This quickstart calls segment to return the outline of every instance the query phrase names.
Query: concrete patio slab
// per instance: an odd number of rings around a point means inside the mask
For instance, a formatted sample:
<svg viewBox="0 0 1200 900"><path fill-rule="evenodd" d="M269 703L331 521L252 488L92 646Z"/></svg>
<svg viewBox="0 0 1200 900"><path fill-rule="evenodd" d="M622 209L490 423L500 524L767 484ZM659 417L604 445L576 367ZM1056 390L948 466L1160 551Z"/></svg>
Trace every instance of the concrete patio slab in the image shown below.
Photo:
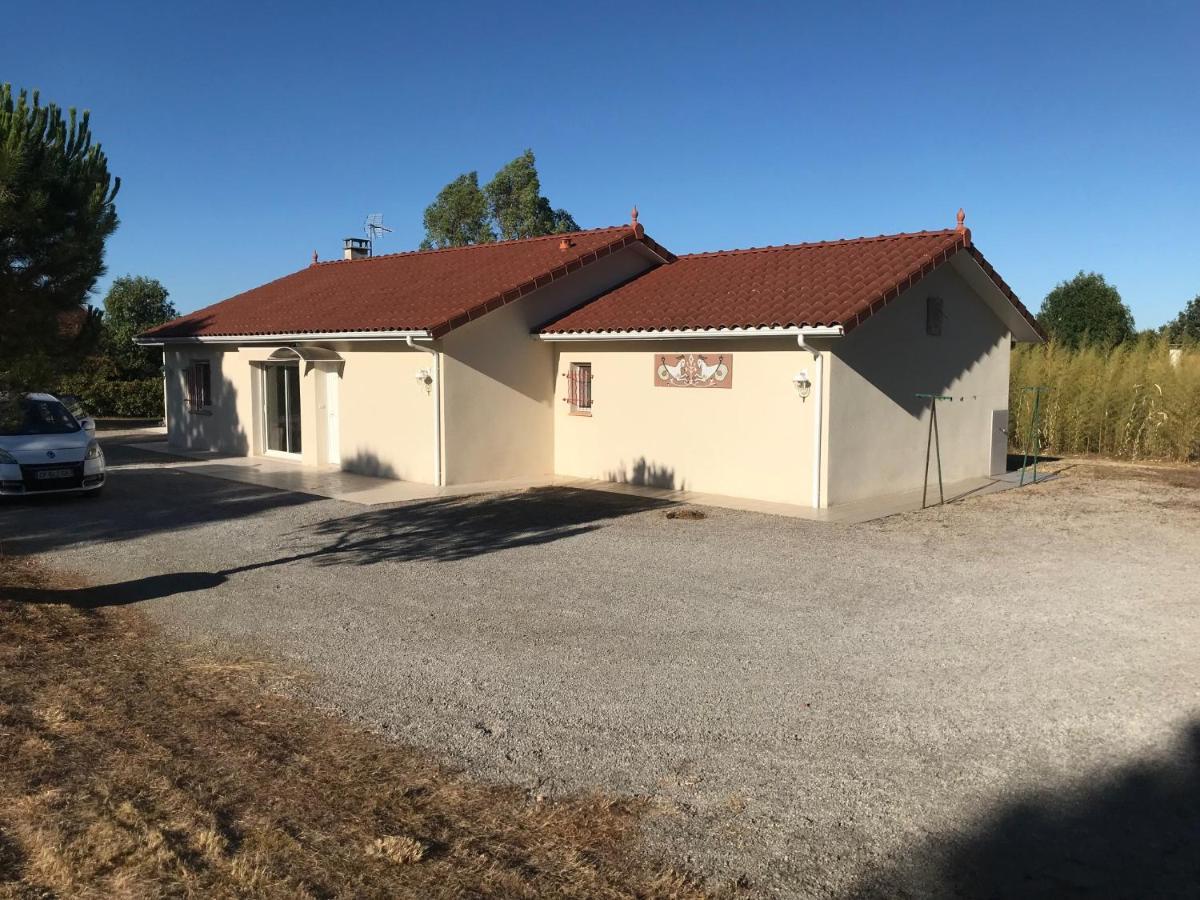
<svg viewBox="0 0 1200 900"><path fill-rule="evenodd" d="M332 466L316 468L274 458L228 455L210 451L186 451L169 448L165 440L129 444L135 448L182 459L168 465L196 474L367 505L374 505L461 496L521 491L539 487L567 487L644 497L680 504L709 506L824 522L855 524L922 509L922 491L918 489L819 510L797 505L689 491L554 475L453 485L442 487L346 472ZM944 485L946 503L1017 487L1016 473L992 478L975 478ZM930 505L937 502L937 487L932 485L927 498Z"/></svg>

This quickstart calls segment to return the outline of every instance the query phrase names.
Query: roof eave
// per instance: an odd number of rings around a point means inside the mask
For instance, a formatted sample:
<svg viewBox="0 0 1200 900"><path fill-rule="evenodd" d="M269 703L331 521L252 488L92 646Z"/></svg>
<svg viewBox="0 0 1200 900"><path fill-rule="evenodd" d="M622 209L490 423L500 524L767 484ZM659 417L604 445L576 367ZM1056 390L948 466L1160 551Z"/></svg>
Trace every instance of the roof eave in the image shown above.
<svg viewBox="0 0 1200 900"><path fill-rule="evenodd" d="M434 337L428 329L408 330L349 331L339 332L300 332L261 334L197 335L167 335L159 337L151 334L141 335L134 339L135 344L145 347L163 346L167 344L268 344L331 341L351 342L370 341L406 341L410 337L415 340L430 340Z"/></svg>
<svg viewBox="0 0 1200 900"><path fill-rule="evenodd" d="M840 337L845 333L841 325L823 325L819 326L695 328L687 329L642 329L562 332L544 331L536 333L537 339L550 342L587 341L622 341L729 338L789 337L800 336L818 338Z"/></svg>

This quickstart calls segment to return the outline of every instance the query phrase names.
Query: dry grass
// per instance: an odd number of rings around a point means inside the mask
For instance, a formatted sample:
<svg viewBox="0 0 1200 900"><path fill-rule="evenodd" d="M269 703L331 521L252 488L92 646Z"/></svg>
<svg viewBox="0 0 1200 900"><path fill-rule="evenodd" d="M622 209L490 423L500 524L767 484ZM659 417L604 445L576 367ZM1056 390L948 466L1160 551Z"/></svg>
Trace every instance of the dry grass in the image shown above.
<svg viewBox="0 0 1200 900"><path fill-rule="evenodd" d="M517 789L477 784L407 750L268 691L272 669L251 663L187 659L130 609L82 610L6 600L6 588L52 586L50 574L32 561L0 557L0 897L506 897L703 897L698 883L647 858L638 847L640 805L595 795L554 803L532 803Z"/></svg>

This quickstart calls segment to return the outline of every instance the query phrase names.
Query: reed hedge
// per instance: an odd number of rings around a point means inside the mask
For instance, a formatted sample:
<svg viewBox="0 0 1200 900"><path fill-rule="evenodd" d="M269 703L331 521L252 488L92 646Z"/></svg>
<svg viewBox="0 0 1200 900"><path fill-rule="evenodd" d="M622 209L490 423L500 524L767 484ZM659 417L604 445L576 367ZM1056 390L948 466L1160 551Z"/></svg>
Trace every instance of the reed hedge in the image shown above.
<svg viewBox="0 0 1200 900"><path fill-rule="evenodd" d="M1049 389L1042 395L1039 430L1044 452L1058 455L1097 454L1126 459L1200 461L1200 345L1191 342L1172 354L1169 342L1165 338L1128 341L1112 349L1096 346L1073 349L1053 342L1043 345L1019 345L1012 354L1010 397L1010 450L1021 452L1030 438L1034 392L1027 389L1041 385Z"/></svg>

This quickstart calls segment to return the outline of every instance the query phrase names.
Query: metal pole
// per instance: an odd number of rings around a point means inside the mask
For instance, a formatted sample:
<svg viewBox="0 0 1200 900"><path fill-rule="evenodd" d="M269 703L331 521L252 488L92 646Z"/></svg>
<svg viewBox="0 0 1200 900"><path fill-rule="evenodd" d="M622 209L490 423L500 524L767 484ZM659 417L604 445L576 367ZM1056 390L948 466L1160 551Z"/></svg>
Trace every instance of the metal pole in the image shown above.
<svg viewBox="0 0 1200 900"><path fill-rule="evenodd" d="M930 398L931 414L929 431L927 439L927 450L923 483L922 509L926 509L927 503L928 474L930 459L930 452L932 443L933 429L936 412L936 400ZM939 449L939 470L940 468L940 447Z"/></svg>
<svg viewBox="0 0 1200 900"><path fill-rule="evenodd" d="M1023 486L1024 482L1026 469L1028 461L1030 445L1032 438L1032 430L1027 436L1025 444L1022 460L1021 470L1019 482L1019 486Z"/></svg>
<svg viewBox="0 0 1200 900"><path fill-rule="evenodd" d="M1040 420L1040 397L1042 392L1040 389L1035 392L1035 399L1033 419L1034 421L1032 438L1034 445L1033 483L1037 483L1037 474L1038 458L1040 454L1040 432L1039 428Z"/></svg>
<svg viewBox="0 0 1200 900"><path fill-rule="evenodd" d="M936 412L936 399L932 404L932 410L931 421L937 459L937 464L939 484L939 505L944 505L944 496L942 470L940 460L940 433L937 425Z"/></svg>

